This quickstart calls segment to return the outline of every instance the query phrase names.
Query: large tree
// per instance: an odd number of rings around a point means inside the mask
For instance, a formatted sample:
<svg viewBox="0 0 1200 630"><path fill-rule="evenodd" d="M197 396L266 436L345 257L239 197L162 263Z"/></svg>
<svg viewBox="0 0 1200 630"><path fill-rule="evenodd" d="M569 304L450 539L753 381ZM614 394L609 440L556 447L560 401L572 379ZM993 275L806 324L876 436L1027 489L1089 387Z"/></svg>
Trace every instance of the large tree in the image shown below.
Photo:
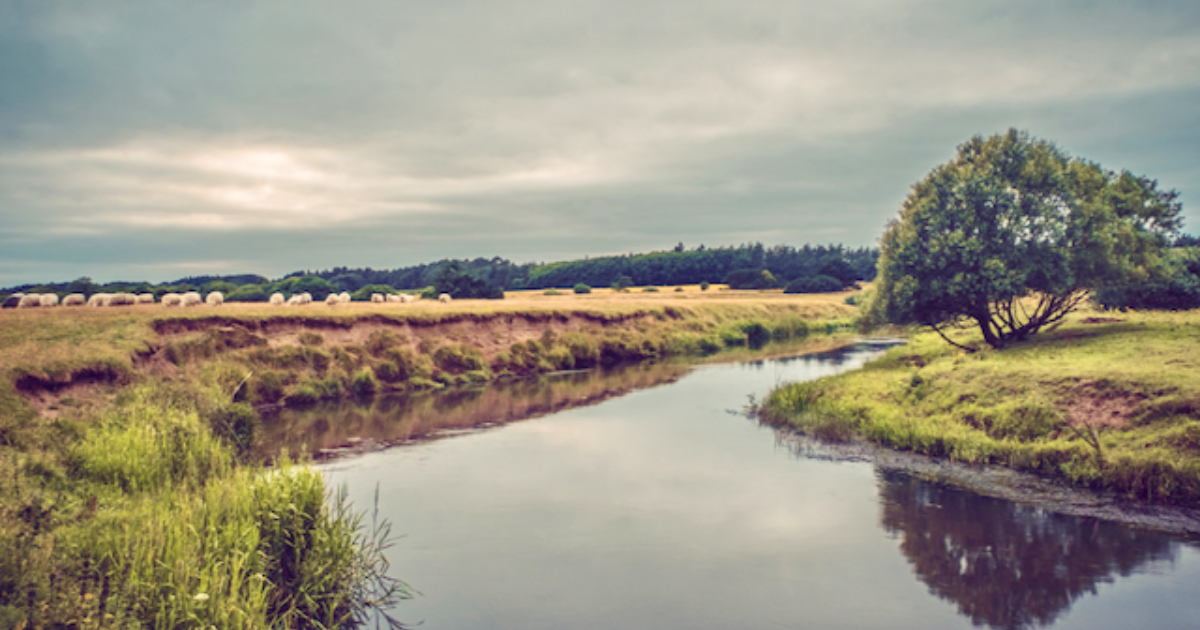
<svg viewBox="0 0 1200 630"><path fill-rule="evenodd" d="M882 235L873 316L888 322L928 325L949 341L944 329L953 326L977 326L987 344L997 349L1060 320L1084 299L1088 290L1101 285L1144 280L1156 269L1164 247L1179 229L1181 208L1175 191L1159 191L1155 181L1126 172L1107 171L1095 163L1071 157L1052 144L1015 130L994 136L973 138L958 148L957 156L914 185L899 214Z"/></svg>

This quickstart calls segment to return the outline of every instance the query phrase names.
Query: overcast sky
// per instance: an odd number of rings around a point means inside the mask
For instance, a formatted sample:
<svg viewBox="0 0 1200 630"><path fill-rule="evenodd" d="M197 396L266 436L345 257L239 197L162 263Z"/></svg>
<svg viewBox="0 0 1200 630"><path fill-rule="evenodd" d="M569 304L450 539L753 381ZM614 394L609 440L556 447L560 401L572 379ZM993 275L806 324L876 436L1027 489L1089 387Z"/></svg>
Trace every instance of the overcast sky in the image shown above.
<svg viewBox="0 0 1200 630"><path fill-rule="evenodd" d="M107 1L0 0L0 285L91 278L163 281L194 274L259 273L273 277L295 270L338 266L390 268L450 257L502 256L520 263L698 245L839 243L872 246L912 185L971 136L1018 127L1107 167L1147 175L1182 193L1186 232L1200 233L1200 1L869 0L604 1L306 0Z"/></svg>

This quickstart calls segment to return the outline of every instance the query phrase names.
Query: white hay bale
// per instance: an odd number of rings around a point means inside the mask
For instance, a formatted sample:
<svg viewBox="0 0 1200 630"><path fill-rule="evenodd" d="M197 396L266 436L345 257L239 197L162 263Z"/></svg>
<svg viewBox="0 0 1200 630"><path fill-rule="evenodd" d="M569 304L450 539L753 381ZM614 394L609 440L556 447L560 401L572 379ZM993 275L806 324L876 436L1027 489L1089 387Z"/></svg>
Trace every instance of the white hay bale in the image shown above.
<svg viewBox="0 0 1200 630"><path fill-rule="evenodd" d="M96 293L89 297L86 305L89 307L99 307L105 305L103 304L104 296L107 294L101 293Z"/></svg>
<svg viewBox="0 0 1200 630"><path fill-rule="evenodd" d="M41 296L38 294L26 294L20 298L17 308L35 308L41 306Z"/></svg>
<svg viewBox="0 0 1200 630"><path fill-rule="evenodd" d="M137 295L130 293L117 293L110 302L109 306L131 306L137 304Z"/></svg>
<svg viewBox="0 0 1200 630"><path fill-rule="evenodd" d="M314 301L310 292L305 292L301 294L303 304L310 304Z"/></svg>
<svg viewBox="0 0 1200 630"><path fill-rule="evenodd" d="M277 306L285 304L286 301L282 293L275 293L270 296L269 300L269 304L272 305Z"/></svg>
<svg viewBox="0 0 1200 630"><path fill-rule="evenodd" d="M86 303L86 299L83 293L73 293L64 297L61 303L64 306L81 306Z"/></svg>
<svg viewBox="0 0 1200 630"><path fill-rule="evenodd" d="M212 291L205 297L205 303L210 306L215 307L222 305L224 302L224 298L222 293L218 291Z"/></svg>
<svg viewBox="0 0 1200 630"><path fill-rule="evenodd" d="M185 293L181 296L182 300L182 307L191 307L203 304L203 300L198 292L191 291Z"/></svg>
<svg viewBox="0 0 1200 630"><path fill-rule="evenodd" d="M385 296L386 302L391 303L401 303L400 295L389 294Z"/></svg>
<svg viewBox="0 0 1200 630"><path fill-rule="evenodd" d="M144 293L136 295L136 304L155 304L155 296L151 293Z"/></svg>
<svg viewBox="0 0 1200 630"><path fill-rule="evenodd" d="M340 303L350 303L352 299L350 293L346 292L341 292L338 296Z"/></svg>
<svg viewBox="0 0 1200 630"><path fill-rule="evenodd" d="M383 295L379 293L373 293L371 296L371 303L383 303L384 299Z"/></svg>
<svg viewBox="0 0 1200 630"><path fill-rule="evenodd" d="M54 307L59 305L59 299L57 294L50 293L40 295L40 307Z"/></svg>
<svg viewBox="0 0 1200 630"><path fill-rule="evenodd" d="M333 293L330 293L325 300L325 303L330 306L333 306L341 304L341 301L338 295Z"/></svg>
<svg viewBox="0 0 1200 630"><path fill-rule="evenodd" d="M443 293L438 296L439 303L450 303L452 299L451 295L447 293Z"/></svg>
<svg viewBox="0 0 1200 630"><path fill-rule="evenodd" d="M2 308L14 308L18 307L20 300L25 294L19 292L10 295L3 300Z"/></svg>
<svg viewBox="0 0 1200 630"><path fill-rule="evenodd" d="M178 307L182 305L182 296L177 293L168 293L162 296L161 302L164 307Z"/></svg>

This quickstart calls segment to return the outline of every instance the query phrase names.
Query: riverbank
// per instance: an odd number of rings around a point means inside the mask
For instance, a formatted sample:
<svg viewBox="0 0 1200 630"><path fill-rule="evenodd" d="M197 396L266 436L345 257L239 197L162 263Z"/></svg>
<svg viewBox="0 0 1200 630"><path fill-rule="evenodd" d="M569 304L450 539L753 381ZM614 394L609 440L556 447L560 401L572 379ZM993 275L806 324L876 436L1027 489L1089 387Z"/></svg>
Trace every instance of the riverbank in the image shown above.
<svg viewBox="0 0 1200 630"><path fill-rule="evenodd" d="M775 389L759 410L762 419L828 440L864 439L884 446L975 464L996 464L1061 480L1071 484L1153 502L1193 504L1200 498L1200 354L1200 313L1113 313L1079 312L1060 327L999 351L986 349L967 355L931 333L914 334L906 346L895 348L860 370L808 383L796 383Z"/></svg>
<svg viewBox="0 0 1200 630"><path fill-rule="evenodd" d="M533 296L501 302L321 305L290 309L245 304L177 310L154 306L3 311L0 322L0 627L212 625L216 627L343 625L378 600L405 596L402 584L380 580L384 531L370 528L339 499L329 497L320 475L305 466L285 463L268 476L248 457L258 431L258 407L395 391L405 392L658 357L705 354L845 328L857 312L841 295L788 297L777 293L723 292L712 297L620 294L607 298Z"/></svg>

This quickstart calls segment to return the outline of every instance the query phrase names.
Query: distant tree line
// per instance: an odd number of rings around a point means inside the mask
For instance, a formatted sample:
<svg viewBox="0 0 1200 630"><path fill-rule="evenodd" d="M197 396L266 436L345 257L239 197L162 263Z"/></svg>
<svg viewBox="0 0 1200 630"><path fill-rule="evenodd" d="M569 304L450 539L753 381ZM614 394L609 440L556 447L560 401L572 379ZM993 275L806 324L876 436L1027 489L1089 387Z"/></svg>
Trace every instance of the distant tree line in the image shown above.
<svg viewBox="0 0 1200 630"><path fill-rule="evenodd" d="M585 259L535 266L514 288L569 288L581 283L591 286L610 286L623 277L628 277L633 285L670 285L725 282L732 279L734 288L767 288L784 286L794 280L816 275L821 268L836 259L851 270L852 280L869 280L874 278L878 252L875 248L848 249L841 245L791 247L784 245L768 248L759 243L725 248L699 248L688 251L679 246L673 251ZM764 270L771 278L766 282L742 282L746 271L762 279Z"/></svg>
<svg viewBox="0 0 1200 630"><path fill-rule="evenodd" d="M288 295L307 292L317 301L331 293L350 292L355 300L369 299L369 293L420 292L430 298L444 292L459 298L500 298L503 290L589 287L593 286L668 285L733 282L735 288L761 288L784 287L797 280L832 274L844 286L874 277L878 251L873 248L852 249L839 245L765 247L760 243L728 247L685 249L681 243L671 251L590 258L563 262L517 264L499 257L455 260L451 259L394 269L336 267L332 269L296 271L276 280L253 274L189 276L169 283L127 282L96 283L86 276L70 282L16 286L2 292L67 293L153 293L158 298L167 293L221 291L229 302L263 302L276 292ZM748 273L758 280L747 283L738 280Z"/></svg>

